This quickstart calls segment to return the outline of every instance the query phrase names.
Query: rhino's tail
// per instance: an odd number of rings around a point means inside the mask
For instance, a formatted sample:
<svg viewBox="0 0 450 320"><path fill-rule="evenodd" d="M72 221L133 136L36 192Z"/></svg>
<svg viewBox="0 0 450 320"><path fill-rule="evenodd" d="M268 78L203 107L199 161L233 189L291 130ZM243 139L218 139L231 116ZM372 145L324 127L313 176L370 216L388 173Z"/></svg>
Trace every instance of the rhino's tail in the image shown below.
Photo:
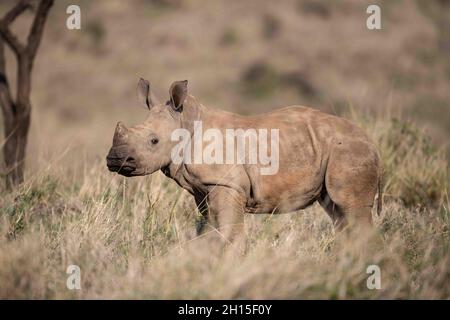
<svg viewBox="0 0 450 320"><path fill-rule="evenodd" d="M382 210L382 204L383 200L382 193L383 186L382 182L383 174L383 170L379 170L381 171L379 175L378 184L378 190L377 207L377 215L379 216Z"/></svg>

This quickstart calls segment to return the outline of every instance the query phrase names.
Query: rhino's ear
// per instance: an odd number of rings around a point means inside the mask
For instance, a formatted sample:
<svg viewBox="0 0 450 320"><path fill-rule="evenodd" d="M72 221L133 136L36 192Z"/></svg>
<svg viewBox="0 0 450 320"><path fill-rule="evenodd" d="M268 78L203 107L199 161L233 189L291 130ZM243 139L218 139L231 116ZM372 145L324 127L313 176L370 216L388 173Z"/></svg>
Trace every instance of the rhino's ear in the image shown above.
<svg viewBox="0 0 450 320"><path fill-rule="evenodd" d="M154 98L152 100L152 95L150 89L150 82L142 78L140 78L137 88L137 93L139 102L143 104L149 109L151 109L155 103Z"/></svg>
<svg viewBox="0 0 450 320"><path fill-rule="evenodd" d="M187 88L188 82L189 81L186 80L182 81L177 81L172 84L170 88L169 95L170 93L170 101L172 108L176 111L181 111L181 108L187 96Z"/></svg>

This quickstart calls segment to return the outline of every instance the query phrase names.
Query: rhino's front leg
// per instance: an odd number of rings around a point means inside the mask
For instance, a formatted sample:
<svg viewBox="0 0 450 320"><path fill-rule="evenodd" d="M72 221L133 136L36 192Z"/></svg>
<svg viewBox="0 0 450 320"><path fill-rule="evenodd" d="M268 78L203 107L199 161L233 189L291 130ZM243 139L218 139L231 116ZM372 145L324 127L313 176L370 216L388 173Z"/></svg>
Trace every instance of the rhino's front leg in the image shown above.
<svg viewBox="0 0 450 320"><path fill-rule="evenodd" d="M244 219L244 209L246 201L246 196L231 188L220 186L212 186L207 196L207 209L205 217L206 219L205 226L202 232L207 233L226 242L231 242L236 240L243 235Z"/></svg>

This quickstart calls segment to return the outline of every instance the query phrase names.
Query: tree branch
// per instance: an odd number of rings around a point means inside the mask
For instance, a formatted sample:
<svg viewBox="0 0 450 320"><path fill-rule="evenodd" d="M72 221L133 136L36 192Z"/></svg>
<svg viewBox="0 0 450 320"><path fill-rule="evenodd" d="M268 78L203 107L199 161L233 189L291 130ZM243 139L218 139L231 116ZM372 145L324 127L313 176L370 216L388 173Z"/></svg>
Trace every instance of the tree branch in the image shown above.
<svg viewBox="0 0 450 320"><path fill-rule="evenodd" d="M41 40L43 31L47 17L48 13L54 2L54 0L41 0L38 7L31 29L27 39L27 45L26 49L32 61L36 53L38 48Z"/></svg>
<svg viewBox="0 0 450 320"><path fill-rule="evenodd" d="M25 49L24 45L20 43L20 42L16 36L12 34L8 27L6 27L2 24L0 24L0 34L16 55L18 57L22 56L25 50Z"/></svg>
<svg viewBox="0 0 450 320"><path fill-rule="evenodd" d="M20 2L7 13L1 21L7 27L9 27L11 23L13 23L16 18L23 12L27 9L31 8L30 4L28 0L21 0Z"/></svg>
<svg viewBox="0 0 450 320"><path fill-rule="evenodd" d="M24 44L23 46L15 35L10 31L9 27L19 15L23 13L26 9L30 8L29 0L21 0L18 4L11 9L0 21L0 34L17 56L22 55L25 49Z"/></svg>

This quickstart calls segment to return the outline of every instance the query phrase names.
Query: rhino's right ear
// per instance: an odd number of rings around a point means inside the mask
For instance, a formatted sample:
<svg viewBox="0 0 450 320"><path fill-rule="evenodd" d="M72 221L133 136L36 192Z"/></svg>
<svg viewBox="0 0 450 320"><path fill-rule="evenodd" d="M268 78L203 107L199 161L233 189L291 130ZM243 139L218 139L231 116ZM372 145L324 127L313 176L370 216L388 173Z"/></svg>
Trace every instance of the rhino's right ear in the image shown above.
<svg viewBox="0 0 450 320"><path fill-rule="evenodd" d="M152 96L150 89L150 82L142 78L140 78L137 88L137 93L139 102L143 104L149 109L154 105L155 101L153 101Z"/></svg>
<svg viewBox="0 0 450 320"><path fill-rule="evenodd" d="M177 81L172 84L169 91L170 97L170 101L172 108L176 111L180 111L187 96L187 90L188 80L183 80L185 81Z"/></svg>

